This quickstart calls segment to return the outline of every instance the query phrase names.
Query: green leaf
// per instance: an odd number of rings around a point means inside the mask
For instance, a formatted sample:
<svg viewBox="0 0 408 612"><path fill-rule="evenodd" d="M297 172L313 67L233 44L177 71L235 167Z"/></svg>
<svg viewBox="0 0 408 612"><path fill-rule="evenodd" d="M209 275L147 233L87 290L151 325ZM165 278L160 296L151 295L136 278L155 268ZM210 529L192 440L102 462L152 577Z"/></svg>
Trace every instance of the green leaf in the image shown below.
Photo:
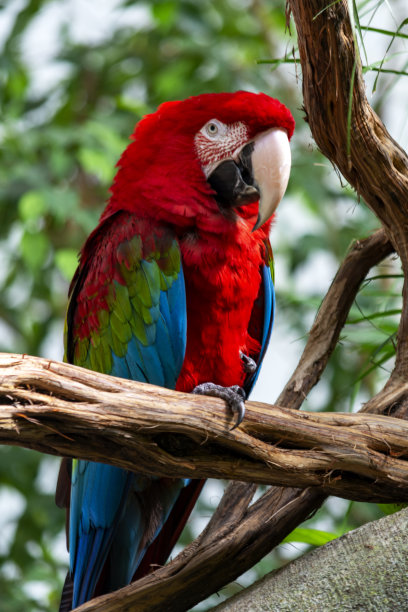
<svg viewBox="0 0 408 612"><path fill-rule="evenodd" d="M78 157L84 170L90 174L95 174L103 183L110 183L114 176L116 169L106 157L105 153L89 148L84 147L78 152Z"/></svg>
<svg viewBox="0 0 408 612"><path fill-rule="evenodd" d="M24 233L20 243L22 256L28 268L29 268L34 272L38 272L43 265L49 252L50 244L48 237L41 233L32 233L28 231Z"/></svg>
<svg viewBox="0 0 408 612"><path fill-rule="evenodd" d="M407 507L408 504L400 503L402 504L377 504L384 514L387 515L393 514L401 510L406 507Z"/></svg>
<svg viewBox="0 0 408 612"><path fill-rule="evenodd" d="M301 528L301 527L293 530L281 543L288 543L295 542L308 544L316 546L321 546L338 537L336 534L315 529L311 528Z"/></svg>
<svg viewBox="0 0 408 612"><path fill-rule="evenodd" d="M383 29L367 26L360 26L361 30L363 30L381 34L392 37L393 38L401 38L408 39L408 35L400 32L398 30L394 31Z"/></svg>
<svg viewBox="0 0 408 612"><path fill-rule="evenodd" d="M20 199L18 205L19 215L23 221L29 221L37 219L41 217L45 212L47 207L45 200L43 196L40 192L33 190L26 192Z"/></svg>
<svg viewBox="0 0 408 612"><path fill-rule="evenodd" d="M57 267L61 273L67 280L71 280L73 276L78 265L78 254L76 250L69 248L60 249L56 252L55 257L55 262Z"/></svg>
<svg viewBox="0 0 408 612"><path fill-rule="evenodd" d="M164 26L169 27L174 24L177 14L177 4L174 2L164 2L160 3L152 3L152 11L154 18L158 21L160 25Z"/></svg>
<svg viewBox="0 0 408 612"><path fill-rule="evenodd" d="M86 132L95 139L100 147L104 149L104 151L108 152L115 158L114 163L116 162L118 158L129 143L128 138L122 138L117 132L114 126L110 126L104 123L93 121L89 121L86 125ZM106 158L106 153L103 154Z"/></svg>
<svg viewBox="0 0 408 612"><path fill-rule="evenodd" d="M364 321L369 321L378 318L382 318L386 316L400 315L401 313L401 309L389 309L391 310L387 310L379 312L372 313L369 315L365 315L362 317L354 319L351 319L347 320L347 324L356 324L360 323Z"/></svg>
<svg viewBox="0 0 408 612"><path fill-rule="evenodd" d="M64 184L64 186L47 188L44 193L47 203L49 213L52 215L57 224L61 224L72 218L77 216L79 207L79 200L78 193L72 189L67 188Z"/></svg>

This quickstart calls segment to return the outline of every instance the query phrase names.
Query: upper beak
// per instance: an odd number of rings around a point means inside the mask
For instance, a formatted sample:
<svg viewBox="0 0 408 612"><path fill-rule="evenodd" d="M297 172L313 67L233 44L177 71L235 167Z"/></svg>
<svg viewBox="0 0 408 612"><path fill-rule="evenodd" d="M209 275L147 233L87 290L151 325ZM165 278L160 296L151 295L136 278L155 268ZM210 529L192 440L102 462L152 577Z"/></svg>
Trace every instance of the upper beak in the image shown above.
<svg viewBox="0 0 408 612"><path fill-rule="evenodd" d="M252 163L254 184L259 187L260 197L258 214L258 218L253 230L254 231L260 227L272 216L283 196L286 190L289 178L291 165L291 155L288 137L284 129L273 128L259 135L254 142L255 143L252 155Z"/></svg>
<svg viewBox="0 0 408 612"><path fill-rule="evenodd" d="M288 137L285 130L278 128L273 128L260 134L234 154L233 159L224 160L211 170L207 178L208 181L216 193L216 198L220 206L226 208L242 206L259 200L258 218L252 232L263 225L272 215L283 196L285 192L289 178L291 163L291 157Z"/></svg>

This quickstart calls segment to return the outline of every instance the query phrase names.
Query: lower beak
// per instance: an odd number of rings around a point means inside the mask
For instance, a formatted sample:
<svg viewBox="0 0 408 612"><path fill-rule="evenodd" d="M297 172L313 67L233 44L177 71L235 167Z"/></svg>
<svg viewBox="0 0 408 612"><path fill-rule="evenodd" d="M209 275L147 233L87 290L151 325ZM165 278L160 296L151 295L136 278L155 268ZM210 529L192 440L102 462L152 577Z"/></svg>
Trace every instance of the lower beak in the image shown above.
<svg viewBox="0 0 408 612"><path fill-rule="evenodd" d="M272 216L285 192L290 174L291 157L288 137L286 131L278 128L273 128L260 134L242 148L236 157L222 161L209 175L207 180L215 192L216 200L221 208L234 208L259 201L258 218L254 227L253 231L259 228Z"/></svg>

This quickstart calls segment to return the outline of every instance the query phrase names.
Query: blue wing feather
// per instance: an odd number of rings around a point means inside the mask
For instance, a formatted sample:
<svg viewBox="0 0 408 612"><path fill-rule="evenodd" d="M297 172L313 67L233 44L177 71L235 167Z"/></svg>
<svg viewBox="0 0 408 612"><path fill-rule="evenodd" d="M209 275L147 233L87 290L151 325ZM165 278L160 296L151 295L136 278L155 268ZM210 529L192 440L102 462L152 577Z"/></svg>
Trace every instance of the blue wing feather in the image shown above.
<svg viewBox="0 0 408 612"><path fill-rule="evenodd" d="M70 571L74 580L73 607L77 606L91 598L102 570L109 555L108 589L114 589L129 583L143 554L166 520L181 490L190 481L171 479L161 480L143 477L109 465L77 460L73 465L70 530ZM110 304L110 326L104 317L103 335L93 335L94 342L77 351L82 357L81 365L91 368L93 364L110 363L112 375L167 387L174 388L183 363L186 345L186 301L184 279L180 261L178 269L173 264L180 255L177 242L173 239L170 243L172 261L163 264L165 272L159 268L156 254L154 259L139 258L141 251L130 249L132 244L138 246L140 242L130 240L123 250L127 258L123 276L134 273L135 284L118 285L116 280L112 280L113 295L118 299ZM110 349L103 361L92 359L94 349L102 350L103 341ZM156 502L157 512L149 515L148 499ZM72 347L68 346L67 353L75 355L75 339ZM75 314L68 312L68 321L75 323ZM72 329L68 328L68 342L72 342ZM78 289L73 292L76 298Z"/></svg>
<svg viewBox="0 0 408 612"><path fill-rule="evenodd" d="M81 460L74 461L72 480L70 537L70 572L75 575L73 601L74 607L91 596L94 590L100 573L103 567L113 535L113 526L120 517L123 500L129 488L129 474L118 467ZM97 498L98 504L94 504Z"/></svg>
<svg viewBox="0 0 408 612"><path fill-rule="evenodd" d="M264 265L262 268L262 282L261 293L263 293L263 323L261 349L257 361L257 368L255 372L246 383L245 388L248 397L258 378L266 351L268 346L274 321L275 309L275 294L272 276L272 271L270 265Z"/></svg>

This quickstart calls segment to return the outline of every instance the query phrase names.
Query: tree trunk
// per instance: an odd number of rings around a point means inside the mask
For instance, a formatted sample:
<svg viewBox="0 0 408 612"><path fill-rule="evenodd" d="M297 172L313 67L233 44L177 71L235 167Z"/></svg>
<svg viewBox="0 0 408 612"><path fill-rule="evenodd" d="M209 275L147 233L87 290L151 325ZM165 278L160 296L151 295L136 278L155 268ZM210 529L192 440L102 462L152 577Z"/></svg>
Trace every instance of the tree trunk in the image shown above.
<svg viewBox="0 0 408 612"><path fill-rule="evenodd" d="M408 559L408 508L355 530L299 558L277 571L272 572L254 584L215 608L216 612L243 612L272 611L276 612L347 611L377 611L386 612L403 611L408 609L408 583L407 579Z"/></svg>

